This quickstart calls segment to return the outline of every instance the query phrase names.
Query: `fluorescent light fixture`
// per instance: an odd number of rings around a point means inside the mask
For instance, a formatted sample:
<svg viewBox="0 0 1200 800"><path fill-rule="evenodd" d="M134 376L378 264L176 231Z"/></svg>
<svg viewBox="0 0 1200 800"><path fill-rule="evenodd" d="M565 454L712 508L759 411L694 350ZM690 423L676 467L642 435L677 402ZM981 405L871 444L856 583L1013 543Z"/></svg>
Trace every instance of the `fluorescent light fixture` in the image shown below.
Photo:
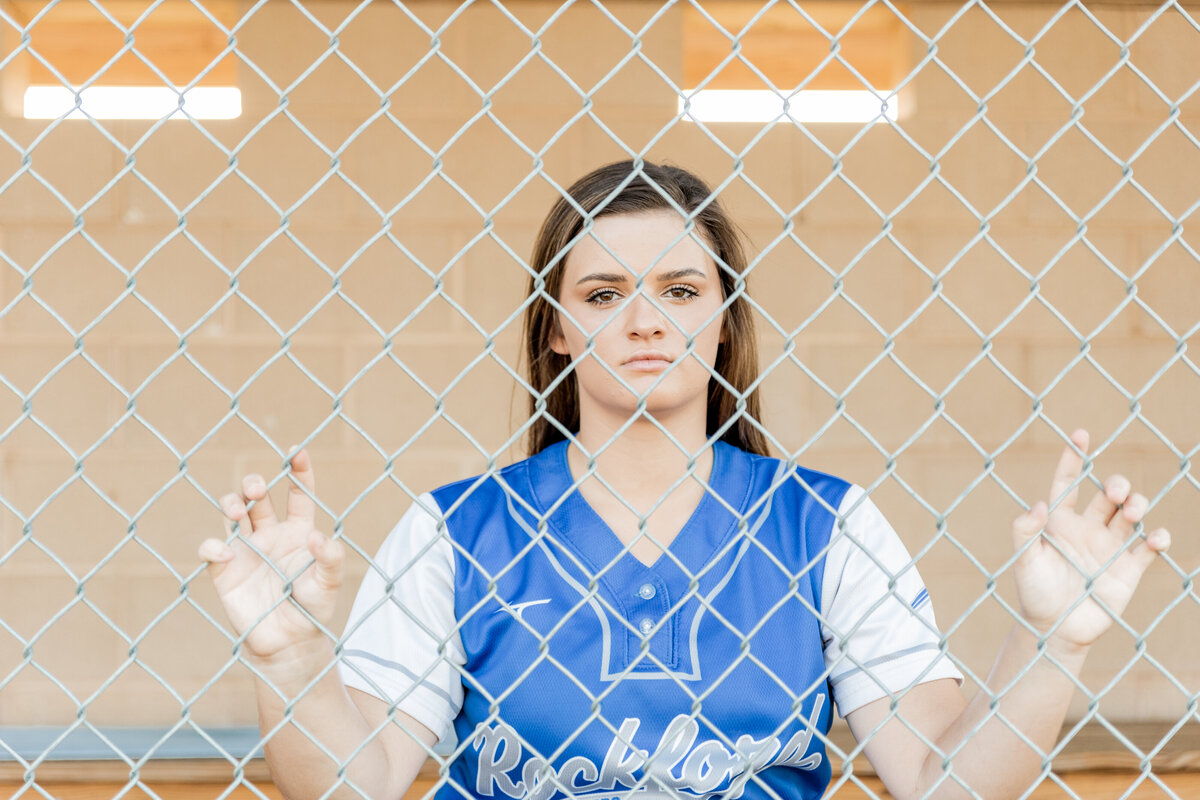
<svg viewBox="0 0 1200 800"><path fill-rule="evenodd" d="M784 98L771 90L696 90L679 97L678 109L686 121L699 122L814 122L870 123L896 119L899 109L899 95L859 90L805 90L792 94L788 99L788 108L785 115ZM685 113L685 98L690 104Z"/></svg>
<svg viewBox="0 0 1200 800"><path fill-rule="evenodd" d="M137 119L186 118L179 110L180 97L177 91L164 86L91 86L79 92L83 111L92 118L105 119ZM24 118L29 119L56 119L65 115L67 119L85 119L85 115L76 106L76 91L62 86L29 86L24 93ZM231 87L194 87L184 92L184 107L190 117L201 119L234 119L241 115L241 95L239 89Z"/></svg>

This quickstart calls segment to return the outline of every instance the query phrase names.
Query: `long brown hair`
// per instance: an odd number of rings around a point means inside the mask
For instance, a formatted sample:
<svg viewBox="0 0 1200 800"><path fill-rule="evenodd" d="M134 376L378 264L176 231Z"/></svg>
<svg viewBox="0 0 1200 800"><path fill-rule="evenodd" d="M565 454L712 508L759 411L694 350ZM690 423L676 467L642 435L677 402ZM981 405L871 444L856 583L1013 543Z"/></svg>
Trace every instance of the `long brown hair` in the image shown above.
<svg viewBox="0 0 1200 800"><path fill-rule="evenodd" d="M676 209L688 216L714 256L726 305L723 322L724 341L719 346L713 370L734 390L729 392L715 377L709 379L706 430L710 438L727 425L718 438L752 453L768 455L765 438L754 422L760 418L759 393L747 390L758 376L757 354L751 309L744 296L745 254L740 233L703 180L679 167L627 161L602 166L575 182L553 206L540 229L533 249L528 295L532 298L524 313L523 336L529 372L531 425L528 431L528 448L531 455L564 438L564 429L576 434L581 421L577 377L569 368L571 357L554 352L549 344L559 331L556 308L549 298L558 299L567 252L591 221L604 216Z"/></svg>

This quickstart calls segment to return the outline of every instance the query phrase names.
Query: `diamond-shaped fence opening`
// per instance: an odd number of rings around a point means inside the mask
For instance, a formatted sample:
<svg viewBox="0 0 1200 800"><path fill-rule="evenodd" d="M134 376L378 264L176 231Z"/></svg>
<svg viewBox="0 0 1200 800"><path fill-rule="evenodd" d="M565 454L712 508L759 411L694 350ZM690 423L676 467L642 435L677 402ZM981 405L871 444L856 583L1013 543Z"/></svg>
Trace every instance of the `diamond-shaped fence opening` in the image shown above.
<svg viewBox="0 0 1200 800"><path fill-rule="evenodd" d="M168 796L181 775L218 783L221 797L591 797L839 797L1196 797L1200 752L1196 481L1200 262L1190 231L1200 206L1196 6L1189 4L600 3L14 0L0 8L0 729L0 781L17 795L58 797L63 776L93 777L116 795ZM141 112L103 106L104 92L143 97L165 89L166 104ZM568 188L596 166L629 160L588 192ZM708 187L690 191L663 163L687 168ZM237 101L218 114L202 105L210 89Z"/></svg>

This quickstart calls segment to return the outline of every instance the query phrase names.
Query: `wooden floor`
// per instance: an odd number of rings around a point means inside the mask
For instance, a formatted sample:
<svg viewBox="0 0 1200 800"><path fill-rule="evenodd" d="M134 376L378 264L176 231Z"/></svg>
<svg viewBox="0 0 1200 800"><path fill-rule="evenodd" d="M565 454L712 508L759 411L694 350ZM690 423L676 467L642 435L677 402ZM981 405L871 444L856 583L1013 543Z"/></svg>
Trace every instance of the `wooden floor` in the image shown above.
<svg viewBox="0 0 1200 800"><path fill-rule="evenodd" d="M148 779L143 787L127 788L127 784L116 782L90 782L55 781L37 784L37 788L10 783L0 783L0 790L9 798L54 798L58 800L111 800L115 798L175 800L215 800L220 797L236 800L282 799L280 792L267 780L254 780L254 791L243 785L228 793L229 783L177 783ZM1070 792L1051 782L1044 783L1030 796L1031 800L1146 800L1195 800L1200 797L1200 772L1168 773L1157 777L1172 793L1147 780L1139 781L1138 773L1091 771L1060 776ZM888 798L873 778L863 781L871 793L850 785L842 786L825 800L859 800ZM414 785L408 796L412 800L422 797L434 783L431 777L427 776Z"/></svg>

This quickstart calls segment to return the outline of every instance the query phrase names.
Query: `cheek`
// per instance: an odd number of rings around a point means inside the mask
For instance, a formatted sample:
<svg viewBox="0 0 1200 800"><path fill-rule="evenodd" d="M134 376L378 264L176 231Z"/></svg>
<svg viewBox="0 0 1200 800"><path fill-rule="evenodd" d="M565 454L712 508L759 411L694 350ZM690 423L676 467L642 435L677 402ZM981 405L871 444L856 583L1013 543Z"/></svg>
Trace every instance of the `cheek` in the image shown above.
<svg viewBox="0 0 1200 800"><path fill-rule="evenodd" d="M577 352L580 346L578 342L582 337L578 327L578 322L569 311L558 311L555 316L554 331L550 342L551 350L560 355L571 356L573 352Z"/></svg>
<svg viewBox="0 0 1200 800"><path fill-rule="evenodd" d="M610 311L593 309L589 307L578 308L566 305L566 310L560 313L557 320L558 328L555 339L550 343L556 353L577 355L585 349L588 339L593 339L597 347L601 347L602 343L622 335L621 320Z"/></svg>
<svg viewBox="0 0 1200 800"><path fill-rule="evenodd" d="M718 313L715 307L698 314L692 322L696 338L708 342L719 343L724 341L724 327L725 317L724 313Z"/></svg>
<svg viewBox="0 0 1200 800"><path fill-rule="evenodd" d="M703 340L707 364L711 365L716 363L716 356L719 349L726 341L725 330L725 317L723 313L718 319L713 320L698 338Z"/></svg>

